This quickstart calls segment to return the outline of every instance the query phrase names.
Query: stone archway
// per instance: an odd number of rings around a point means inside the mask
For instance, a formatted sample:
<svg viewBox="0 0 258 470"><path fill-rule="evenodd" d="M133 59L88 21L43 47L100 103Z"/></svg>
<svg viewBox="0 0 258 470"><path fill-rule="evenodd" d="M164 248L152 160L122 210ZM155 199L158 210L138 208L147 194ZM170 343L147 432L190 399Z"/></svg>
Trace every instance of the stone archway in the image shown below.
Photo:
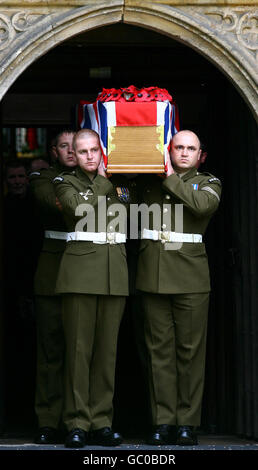
<svg viewBox="0 0 258 470"><path fill-rule="evenodd" d="M207 2L203 0L190 0L186 2L177 0L157 0L153 1L141 0L114 0L110 1L94 0L48 0L47 2L38 0L7 0L2 3L0 14L0 98L2 98L9 88L24 70L39 57L70 37L95 28L119 22L124 22L152 29L184 43L202 54L228 76L245 100L257 120L258 115L257 94L257 68L258 32L257 28L258 12L254 7L256 0L249 0L247 7L240 2L234 0Z"/></svg>

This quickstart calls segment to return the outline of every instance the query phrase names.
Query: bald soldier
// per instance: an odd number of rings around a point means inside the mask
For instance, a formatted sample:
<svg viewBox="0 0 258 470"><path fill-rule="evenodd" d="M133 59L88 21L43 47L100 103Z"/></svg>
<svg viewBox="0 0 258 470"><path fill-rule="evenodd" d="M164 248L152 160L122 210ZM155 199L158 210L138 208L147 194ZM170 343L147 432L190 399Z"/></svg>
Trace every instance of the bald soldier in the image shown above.
<svg viewBox="0 0 258 470"><path fill-rule="evenodd" d="M149 227L143 227L142 238L139 255L136 287L143 292L145 335L148 351L148 371L153 424L153 428L148 438L148 442L153 445L167 444L190 445L197 444L196 427L200 425L202 397L203 391L205 363L206 337L210 284L209 267L203 237L210 219L218 208L221 194L221 181L209 173L200 173L196 167L201 155L200 141L194 133L188 130L177 133L172 140L171 152L165 177L146 175L142 190L142 200L148 207L155 203L160 210L161 216L161 223L151 219Z"/></svg>
<svg viewBox="0 0 258 470"><path fill-rule="evenodd" d="M82 447L87 443L111 446L116 446L122 442L122 436L112 430L113 401L117 341L118 333L125 305L125 298L128 294L128 276L125 247L126 233L123 223L126 218L126 208L129 198L128 188L117 184L112 178L108 179L103 167L102 156L98 134L90 130L79 130L74 139L74 149L78 164L74 174L64 173L54 179L56 194L62 208L68 231L67 245L62 260L56 287L56 292L63 295L63 321L66 345L64 422L68 431L65 447ZM121 215L121 224L112 223L117 209Z"/></svg>

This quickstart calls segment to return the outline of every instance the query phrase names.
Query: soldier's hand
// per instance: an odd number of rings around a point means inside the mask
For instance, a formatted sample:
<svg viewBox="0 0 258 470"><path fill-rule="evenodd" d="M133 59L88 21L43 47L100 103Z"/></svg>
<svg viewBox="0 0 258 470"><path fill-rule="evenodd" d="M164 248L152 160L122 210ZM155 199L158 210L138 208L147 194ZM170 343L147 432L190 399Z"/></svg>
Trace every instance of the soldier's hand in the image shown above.
<svg viewBox="0 0 258 470"><path fill-rule="evenodd" d="M167 166L166 177L171 176L169 175L175 174L174 168L173 168L170 155L168 151L167 152Z"/></svg>
<svg viewBox="0 0 258 470"><path fill-rule="evenodd" d="M59 210L62 211L62 206L58 198L56 196L56 205Z"/></svg>
<svg viewBox="0 0 258 470"><path fill-rule="evenodd" d="M104 166L103 158L102 157L98 167L98 171L97 171L99 175L103 176L103 177L107 178L107 176Z"/></svg>

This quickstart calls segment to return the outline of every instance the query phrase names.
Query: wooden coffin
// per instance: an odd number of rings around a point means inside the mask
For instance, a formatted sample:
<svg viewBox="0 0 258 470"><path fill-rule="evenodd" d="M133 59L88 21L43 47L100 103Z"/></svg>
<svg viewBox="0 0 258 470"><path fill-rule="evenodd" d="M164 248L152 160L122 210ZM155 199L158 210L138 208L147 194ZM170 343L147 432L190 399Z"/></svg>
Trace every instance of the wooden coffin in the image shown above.
<svg viewBox="0 0 258 470"><path fill-rule="evenodd" d="M165 168L164 161L164 126L130 126L108 127L108 146L107 169L107 173L163 173Z"/></svg>

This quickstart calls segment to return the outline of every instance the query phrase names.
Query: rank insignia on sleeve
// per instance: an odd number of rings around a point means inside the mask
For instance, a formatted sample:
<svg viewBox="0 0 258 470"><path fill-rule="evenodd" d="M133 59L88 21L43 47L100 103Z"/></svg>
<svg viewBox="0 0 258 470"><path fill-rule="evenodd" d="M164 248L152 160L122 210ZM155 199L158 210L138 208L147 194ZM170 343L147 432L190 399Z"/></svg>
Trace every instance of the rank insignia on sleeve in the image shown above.
<svg viewBox="0 0 258 470"><path fill-rule="evenodd" d="M35 172L31 172L29 175L29 177L34 176L39 176L42 174L38 171L33 171Z"/></svg>
<svg viewBox="0 0 258 470"><path fill-rule="evenodd" d="M199 184L195 183L197 184L192 183L193 188L194 190L198 190Z"/></svg>
<svg viewBox="0 0 258 470"><path fill-rule="evenodd" d="M117 195L120 201L125 203L128 202L129 202L130 196L128 188L124 187L117 187L116 189Z"/></svg>

